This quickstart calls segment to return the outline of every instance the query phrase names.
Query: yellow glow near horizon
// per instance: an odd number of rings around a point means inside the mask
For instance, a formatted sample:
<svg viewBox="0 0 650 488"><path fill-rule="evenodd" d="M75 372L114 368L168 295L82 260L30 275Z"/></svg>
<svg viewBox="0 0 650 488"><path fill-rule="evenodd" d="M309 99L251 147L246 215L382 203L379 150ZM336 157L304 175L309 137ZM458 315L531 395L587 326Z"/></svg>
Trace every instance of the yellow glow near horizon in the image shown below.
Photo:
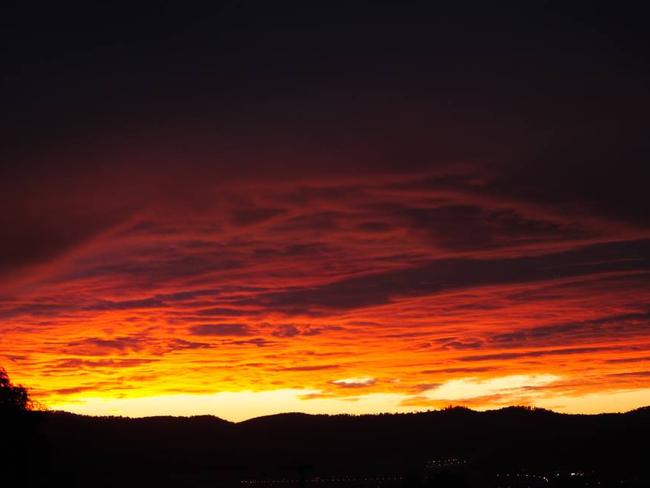
<svg viewBox="0 0 650 488"><path fill-rule="evenodd" d="M413 411L413 408L399 406L403 395L375 393L351 398L317 398L306 400L300 397L318 394L317 390L299 390L283 389L271 391L255 392L249 391L216 393L211 395L199 394L188 394L133 398L115 399L98 397L82 399L75 403L53 405L51 409L58 409L85 415L108 415L138 417L157 415L190 416L208 414L232 421L240 421L260 416L291 412L298 412L316 414L324 413L331 414L343 413L352 414L378 413L400 411Z"/></svg>
<svg viewBox="0 0 650 488"><path fill-rule="evenodd" d="M211 394L191 394L163 395L134 398L87 397L71 402L50 405L52 410L62 410L85 415L143 417L155 415L185 416L202 415L213 415L231 421L241 421L260 416L291 412L318 414L351 414L404 413L441 408L451 405L466 405L477 410L498 408L508 405L498 396L508 394L522 400L520 404L527 404L566 413L594 413L627 411L650 404L650 388L589 394L582 396L536 391L533 396L525 396L530 389L557 381L560 377L548 375L518 375L482 381L477 381L471 378L446 382L429 394L418 397L421 402L412 402L412 397L396 393L368 393L344 397L322 397L322 392L317 390L285 389L257 391L222 392Z"/></svg>

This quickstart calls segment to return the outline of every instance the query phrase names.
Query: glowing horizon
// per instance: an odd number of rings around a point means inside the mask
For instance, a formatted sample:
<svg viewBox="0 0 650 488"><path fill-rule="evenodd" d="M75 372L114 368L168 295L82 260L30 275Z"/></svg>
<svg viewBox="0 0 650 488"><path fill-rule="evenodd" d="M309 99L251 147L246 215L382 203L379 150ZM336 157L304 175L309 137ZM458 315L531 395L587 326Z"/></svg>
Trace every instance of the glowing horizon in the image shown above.
<svg viewBox="0 0 650 488"><path fill-rule="evenodd" d="M269 415L288 413L327 414L351 414L414 413L456 406L452 401L444 407L414 407L405 402L408 396L392 393L371 393L357 397L305 399L311 395L320 395L320 390L274 390L259 392L225 392L213 394L196 394L170 395L122 399L96 397L84 398L75 402L51 406L50 410L94 416L121 416L135 418L157 416L172 416L185 417L211 415L228 421L237 422ZM624 390L604 394L592 393L581 397L551 396L538 398L535 406L560 413L580 414L623 413L647 406L650 388L634 390ZM479 411L522 405L514 403L505 405L473 406L467 408Z"/></svg>

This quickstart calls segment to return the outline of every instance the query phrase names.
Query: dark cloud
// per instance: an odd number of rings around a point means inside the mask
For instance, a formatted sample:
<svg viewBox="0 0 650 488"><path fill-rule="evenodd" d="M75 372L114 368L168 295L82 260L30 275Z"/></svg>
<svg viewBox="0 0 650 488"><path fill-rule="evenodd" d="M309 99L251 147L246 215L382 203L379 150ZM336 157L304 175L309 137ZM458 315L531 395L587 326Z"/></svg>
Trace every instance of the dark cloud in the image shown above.
<svg viewBox="0 0 650 488"><path fill-rule="evenodd" d="M215 307L206 308L200 309L193 311L194 314L199 316L218 317L233 317L244 316L250 314L250 312L245 310L233 308Z"/></svg>
<svg viewBox="0 0 650 488"><path fill-rule="evenodd" d="M231 222L235 225L240 226L244 226L256 224L266 221L272 218L283 214L285 212L281 209L259 207L255 208L250 207L248 208L237 208L231 215Z"/></svg>
<svg viewBox="0 0 650 488"><path fill-rule="evenodd" d="M182 291L175 292L171 293L166 293L157 295L153 298L160 300L164 302L172 302L192 300L198 298L209 296L215 296L219 294L219 289L210 288L212 289L205 289Z"/></svg>
<svg viewBox="0 0 650 488"><path fill-rule="evenodd" d="M592 233L582 228L577 224L570 226L557 222L527 217L519 213L514 209L503 209L495 210L469 205L448 205L430 208L403 208L398 211L398 222L408 222L415 232L422 233L435 245L454 251L482 250L505 246L510 247L527 244L563 240L572 240L589 237Z"/></svg>
<svg viewBox="0 0 650 488"><path fill-rule="evenodd" d="M76 387L64 388L53 390L51 390L51 393L62 395L68 395L90 391L96 390L99 385L95 385L91 386L84 386Z"/></svg>
<svg viewBox="0 0 650 488"><path fill-rule="evenodd" d="M166 344L166 346L170 352L175 351L185 350L206 349L213 347L211 344L202 342L189 341L182 339L173 339Z"/></svg>
<svg viewBox="0 0 650 488"><path fill-rule="evenodd" d="M88 268L81 273L72 273L62 276L63 280L71 280L95 277L108 278L120 278L129 281L132 285L140 283L143 289L154 283L162 283L187 278L202 276L208 273L237 269L244 266L243 262L222 253L186 254L179 250L165 250L163 246L152 249L146 259L134 260L124 260L117 257L108 264L88 263Z"/></svg>
<svg viewBox="0 0 650 488"><path fill-rule="evenodd" d="M343 330L343 327L337 326L316 326L304 325L298 326L291 324L284 324L277 327L272 333L273 336L278 337L282 337L311 336L319 335L325 331Z"/></svg>
<svg viewBox="0 0 650 488"><path fill-rule="evenodd" d="M194 326L189 329L190 333L194 335L205 336L247 336L253 334L249 326L245 324L233 323L225 323L221 324L205 324Z"/></svg>
<svg viewBox="0 0 650 488"><path fill-rule="evenodd" d="M2 356L12 362L18 362L27 360L30 357L26 355L20 355L2 354Z"/></svg>
<svg viewBox="0 0 650 488"><path fill-rule="evenodd" d="M635 357L619 358L607 359L603 362L607 363L614 364L619 364L643 362L650 362L650 356L644 356L642 357Z"/></svg>
<svg viewBox="0 0 650 488"><path fill-rule="evenodd" d="M264 347L269 346L275 344L275 343L264 338L252 338L252 339L228 341L226 344L239 345L254 345L258 347Z"/></svg>
<svg viewBox="0 0 650 488"><path fill-rule="evenodd" d="M280 337L294 337L301 334L300 330L295 326L290 324L288 325L284 325L279 327L274 331L272 333L273 336Z"/></svg>
<svg viewBox="0 0 650 488"><path fill-rule="evenodd" d="M115 368L127 368L140 366L156 362L158 359L131 358L119 359L95 359L65 358L54 361L46 366L46 370L51 372L85 369L99 369L104 368L108 369Z"/></svg>
<svg viewBox="0 0 650 488"><path fill-rule="evenodd" d="M83 307L84 310L95 311L128 310L135 309L161 308L167 304L164 301L158 298L145 298L143 299L136 299L120 301L102 301Z"/></svg>
<svg viewBox="0 0 650 488"><path fill-rule="evenodd" d="M157 337L150 332L148 334L144 334L129 336L121 336L110 338L88 338L69 342L61 351L66 354L73 354L79 356L92 357L96 357L119 354L123 356L135 352L143 353L148 352L161 356L176 351L206 349L213 348L212 344L187 340L178 338L169 339Z"/></svg>
<svg viewBox="0 0 650 488"><path fill-rule="evenodd" d="M462 361L485 361L506 360L552 356L561 356L587 354L609 351L625 350L625 347L620 348L609 346L604 346L600 347L595 347L568 348L560 349L537 350L518 352L508 352L489 354L465 356L458 358Z"/></svg>
<svg viewBox="0 0 650 488"><path fill-rule="evenodd" d="M441 345L442 349L452 349L456 350L473 349L478 349L483 346L483 342L479 340L468 340L462 341L456 340L454 341L445 342L442 346Z"/></svg>
<svg viewBox="0 0 650 488"><path fill-rule="evenodd" d="M276 369L276 371L314 371L327 370L336 369L340 368L340 365L311 365L307 366L295 366L280 368Z"/></svg>
<svg viewBox="0 0 650 488"><path fill-rule="evenodd" d="M274 230L278 232L310 232L335 231L340 228L339 222L347 217L345 214L338 212L321 212L316 213L301 215L291 218L275 226Z"/></svg>
<svg viewBox="0 0 650 488"><path fill-rule="evenodd" d="M34 204L26 204L22 208L20 200L7 202L0 214L0 228L7 230L0 244L0 275L20 270L22 267L48 263L115 226L126 217L125 212L106 212L103 208L98 212L85 211L81 215L69 214L59 209L60 216L52 213L47 216L38 215L39 211L33 208ZM0 199L0 203L8 198L6 194ZM35 215L25 214L30 208ZM14 208L17 204L20 208Z"/></svg>
<svg viewBox="0 0 650 488"><path fill-rule="evenodd" d="M426 383L424 384L420 384L416 385L412 388L411 389L413 393L418 394L423 393L437 388L442 384L438 383Z"/></svg>
<svg viewBox="0 0 650 488"><path fill-rule="evenodd" d="M72 306L68 304L56 303L30 303L12 307L10 307L4 310L0 310L0 317L6 319L25 315L38 317L42 316L46 317L73 310Z"/></svg>
<svg viewBox="0 0 650 488"><path fill-rule="evenodd" d="M650 371L630 371L632 372L613 373L607 376L614 377L637 378L639 379L650 378Z"/></svg>
<svg viewBox="0 0 650 488"><path fill-rule="evenodd" d="M359 229L365 232L374 233L380 233L385 232L394 227L391 224L383 222L375 221L370 221L366 222L363 222L357 226Z"/></svg>
<svg viewBox="0 0 650 488"><path fill-rule="evenodd" d="M645 336L650 325L650 312L635 312L632 313L609 315L590 320L568 323L547 325L524 329L492 336L491 340L500 346L509 346L518 347L536 345L553 344L602 339L618 338L640 336Z"/></svg>
<svg viewBox="0 0 650 488"><path fill-rule="evenodd" d="M141 337L117 337L112 339L108 339L92 338L68 343L68 346L72 347L85 346L92 346L99 349L109 349L122 351L125 350L140 350L145 339Z"/></svg>
<svg viewBox="0 0 650 488"><path fill-rule="evenodd" d="M422 374L443 374L466 373L470 373L489 372L495 369L492 367L452 367L450 368L445 368L426 370L422 371Z"/></svg>
<svg viewBox="0 0 650 488"><path fill-rule="evenodd" d="M599 273L646 270L650 267L650 240L631 242L617 242L593 245L567 251L537 256L527 256L511 258L479 259L448 259L432 261L417 267L351 278L324 285L283 292L260 294L253 298L241 300L241 305L252 304L278 310L299 310L307 311L320 308L345 309L385 304L397 298L420 296L452 290L490 285L533 282ZM625 255L628 260L620 260L620 255Z"/></svg>

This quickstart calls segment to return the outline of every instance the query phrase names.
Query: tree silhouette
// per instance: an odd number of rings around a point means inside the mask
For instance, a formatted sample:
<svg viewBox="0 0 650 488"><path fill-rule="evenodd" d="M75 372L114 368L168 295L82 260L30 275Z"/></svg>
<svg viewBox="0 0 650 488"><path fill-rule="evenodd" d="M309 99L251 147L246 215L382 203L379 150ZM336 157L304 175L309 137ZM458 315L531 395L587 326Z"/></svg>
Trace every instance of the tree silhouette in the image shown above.
<svg viewBox="0 0 650 488"><path fill-rule="evenodd" d="M28 391L25 387L13 384L4 368L0 367L0 486L40 487L45 485L47 466L47 447L37 430L38 415L32 411L33 404Z"/></svg>
<svg viewBox="0 0 650 488"><path fill-rule="evenodd" d="M20 385L13 385L5 369L0 366L0 413L12 413L23 412L31 409L32 403L27 389Z"/></svg>

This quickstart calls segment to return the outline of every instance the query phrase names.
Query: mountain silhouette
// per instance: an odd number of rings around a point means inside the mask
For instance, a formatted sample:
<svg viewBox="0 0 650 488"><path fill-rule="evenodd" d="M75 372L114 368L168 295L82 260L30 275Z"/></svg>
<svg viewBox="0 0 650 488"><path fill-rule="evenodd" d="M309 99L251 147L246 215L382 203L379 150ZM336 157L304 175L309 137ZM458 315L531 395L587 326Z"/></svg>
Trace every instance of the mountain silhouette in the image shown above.
<svg viewBox="0 0 650 488"><path fill-rule="evenodd" d="M650 486L647 458L647 441L650 437L650 407L621 414L571 415L524 407L509 407L504 409L482 412L459 408L409 414L353 415L312 415L291 413L261 417L235 423L212 416L127 418L121 417L90 417L61 412L29 412L39 437L49 448L45 476L38 478L43 486L227 486L279 488L292 486L347 487L426 487L463 486L471 487L524 486Z"/></svg>

